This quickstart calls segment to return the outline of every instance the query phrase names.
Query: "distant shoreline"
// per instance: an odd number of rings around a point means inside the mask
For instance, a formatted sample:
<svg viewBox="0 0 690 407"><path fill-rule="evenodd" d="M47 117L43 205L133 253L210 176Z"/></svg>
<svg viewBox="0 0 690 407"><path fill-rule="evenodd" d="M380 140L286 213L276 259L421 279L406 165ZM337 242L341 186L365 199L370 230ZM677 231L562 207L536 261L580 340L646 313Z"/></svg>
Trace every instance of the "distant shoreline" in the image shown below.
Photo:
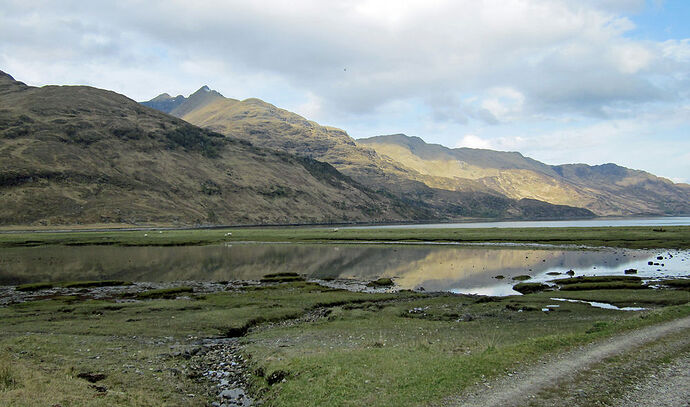
<svg viewBox="0 0 690 407"><path fill-rule="evenodd" d="M0 234L0 248L54 245L77 246L111 245L118 246L191 246L246 242L337 243L377 242L386 243L396 242L437 243L467 243L518 244L531 243L561 246L565 245L597 247L690 249L690 226L651 226L586 227L462 228L412 228L391 227L387 228L293 227L271 228L234 227L205 229L169 229L70 231L17 232Z"/></svg>

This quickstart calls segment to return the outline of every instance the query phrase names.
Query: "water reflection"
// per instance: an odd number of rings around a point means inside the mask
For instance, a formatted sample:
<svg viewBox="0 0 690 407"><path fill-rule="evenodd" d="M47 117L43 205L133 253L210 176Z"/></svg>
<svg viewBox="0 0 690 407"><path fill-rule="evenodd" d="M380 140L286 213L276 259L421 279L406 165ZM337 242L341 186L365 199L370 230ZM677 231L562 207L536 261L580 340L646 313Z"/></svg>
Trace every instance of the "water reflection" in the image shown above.
<svg viewBox="0 0 690 407"><path fill-rule="evenodd" d="M512 277L523 274L531 275L536 282L554 278L548 272L563 272L572 268L578 275L607 274L621 274L625 268L636 268L642 277L688 274L689 251L660 252L616 249L588 250L570 250L527 247L478 247L426 245L322 245L296 244L235 244L228 246L153 247L49 247L0 249L0 284L5 285L42 281L88 280L99 279L123 279L137 281L162 281L195 280L209 281L258 279L265 274L277 272L296 272L314 278L347 278L361 280L370 280L379 277L393 277L398 287L411 289L423 287L427 290L466 292L497 295L512 294ZM646 264L650 260L660 262L658 266ZM500 274L506 278L500 281L494 277ZM659 255L665 258L661 261L655 259Z"/></svg>

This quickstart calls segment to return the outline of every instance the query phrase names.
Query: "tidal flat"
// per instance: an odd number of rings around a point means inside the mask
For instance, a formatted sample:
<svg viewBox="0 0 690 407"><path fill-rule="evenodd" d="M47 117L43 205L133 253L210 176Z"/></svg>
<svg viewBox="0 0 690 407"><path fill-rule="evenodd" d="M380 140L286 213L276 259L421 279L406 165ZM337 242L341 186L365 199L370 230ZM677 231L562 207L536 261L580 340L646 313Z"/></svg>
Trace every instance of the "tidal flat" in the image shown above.
<svg viewBox="0 0 690 407"><path fill-rule="evenodd" d="M567 275L550 276L547 288L525 295L490 296L375 287L360 291L347 290L349 279L311 279L304 274L274 275L264 279L145 281L94 278L87 281L36 281L3 287L0 296L7 299L0 308L0 405L187 405L348 406L361 405L384 406L452 405L454 397L536 365L544 364L596 342L690 316L688 280L681 276L666 283L627 276L621 266L616 278L567 280ZM156 237L162 245L214 243L230 238L240 241L267 239L289 240L290 232L245 231L194 231L186 238L183 231L141 232L106 232L67 234L32 234L22 242L19 234L1 235L7 247L80 245L101 239L111 245L136 246ZM669 249L687 248L686 227L673 232L634 231L633 236L622 230L576 234L585 241L602 240L629 242L635 236L671 233ZM293 232L293 239L327 241L324 237L341 231ZM593 307L586 302L598 302L644 310L626 311ZM679 345L667 362L688 352L687 345ZM356 235L356 239L386 241L382 236ZM477 231L474 236L493 236L494 231ZM444 231L446 241L461 239ZM396 240L411 240L412 236L401 233ZM624 281L626 287L604 285ZM578 285L582 290L562 289ZM650 247L651 236L642 247Z"/></svg>

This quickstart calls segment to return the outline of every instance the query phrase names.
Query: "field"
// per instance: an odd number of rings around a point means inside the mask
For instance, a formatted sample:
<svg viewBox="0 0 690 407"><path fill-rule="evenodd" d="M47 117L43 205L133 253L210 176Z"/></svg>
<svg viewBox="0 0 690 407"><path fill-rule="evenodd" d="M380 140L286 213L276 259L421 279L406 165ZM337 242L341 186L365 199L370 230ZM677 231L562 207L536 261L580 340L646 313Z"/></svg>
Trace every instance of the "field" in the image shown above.
<svg viewBox="0 0 690 407"><path fill-rule="evenodd" d="M263 282L208 282L203 290L182 284L163 287L115 280L26 285L14 288L33 297L0 308L0 405L17 406L40 405L82 406L145 405L203 405L250 398L269 406L385 406L454 405L449 400L471 388L486 386L536 364L549 363L561 356L614 336L690 316L690 292L685 278L660 289L641 288L634 277L617 278L636 287L607 289L613 281L561 281L561 287L589 284L588 289L538 292L520 296L496 297L415 292L352 292L311 283L291 274L267 276ZM651 228L388 230L276 229L39 233L0 235L1 247L44 245L172 245L211 244L229 241L351 242L372 241L501 242L688 248L689 227L670 227L655 233ZM688 354L687 335L676 333L646 346L659 351L636 365L630 355L607 359L596 371L607 377L641 375ZM634 380L623 381L614 391L578 375L578 388L592 392L579 402L602 403L636 385ZM552 297L610 303L622 307L644 307L645 311L629 312L596 308L584 303L556 301ZM570 397L566 388L538 394L541 399Z"/></svg>
<svg viewBox="0 0 690 407"><path fill-rule="evenodd" d="M355 229L321 228L239 228L217 229L165 230L38 232L17 232L0 234L0 247L10 247L48 245L103 245L148 246L201 245L243 241L276 242L409 242L488 243L532 243L558 245L577 245L634 248L656 248L685 249L690 248L690 226L675 226L662 228L648 227L542 228L425 229Z"/></svg>

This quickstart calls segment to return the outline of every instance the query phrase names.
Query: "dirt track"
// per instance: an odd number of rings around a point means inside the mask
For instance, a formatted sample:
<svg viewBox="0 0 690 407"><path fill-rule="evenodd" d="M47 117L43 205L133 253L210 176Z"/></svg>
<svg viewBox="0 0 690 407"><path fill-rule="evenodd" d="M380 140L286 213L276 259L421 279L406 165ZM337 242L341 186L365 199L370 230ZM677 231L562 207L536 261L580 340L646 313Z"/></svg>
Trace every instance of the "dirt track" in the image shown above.
<svg viewBox="0 0 690 407"><path fill-rule="evenodd" d="M562 354L552 361L547 361L507 377L469 389L467 393L459 397L445 400L444 406L512 406L539 405L539 392L561 381L568 381L578 373L585 372L592 366L609 358L632 352L647 344L661 340L672 335L680 336L686 343L690 335L690 316L680 319L630 332ZM690 385L688 381L688 359L686 355L676 355L676 361L661 370L657 375L653 375L619 400L618 405L623 406L636 405L689 406ZM658 386L659 381L664 383L663 387ZM579 404L576 400L575 405L591 405Z"/></svg>

